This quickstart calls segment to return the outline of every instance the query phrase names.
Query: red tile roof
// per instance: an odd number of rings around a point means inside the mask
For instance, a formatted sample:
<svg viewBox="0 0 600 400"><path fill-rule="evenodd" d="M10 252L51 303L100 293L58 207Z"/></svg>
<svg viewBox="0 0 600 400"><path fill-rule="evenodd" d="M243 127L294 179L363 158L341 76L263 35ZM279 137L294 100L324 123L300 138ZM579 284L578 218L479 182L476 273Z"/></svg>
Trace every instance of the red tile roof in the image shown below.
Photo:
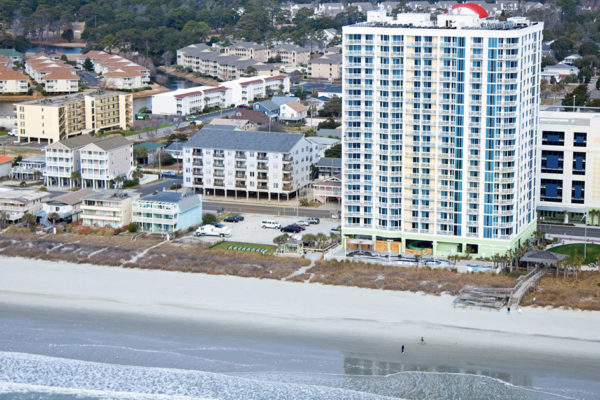
<svg viewBox="0 0 600 400"><path fill-rule="evenodd" d="M0 155L0 164L3 164L9 162L11 162L15 159L12 157L7 156L3 155Z"/></svg>

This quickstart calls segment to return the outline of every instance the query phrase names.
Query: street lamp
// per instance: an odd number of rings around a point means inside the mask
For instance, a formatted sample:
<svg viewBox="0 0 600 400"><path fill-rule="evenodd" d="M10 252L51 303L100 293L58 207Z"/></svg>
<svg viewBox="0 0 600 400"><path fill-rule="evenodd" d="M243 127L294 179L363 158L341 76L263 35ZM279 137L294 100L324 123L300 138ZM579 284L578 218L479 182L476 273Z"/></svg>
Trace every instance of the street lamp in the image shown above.
<svg viewBox="0 0 600 400"><path fill-rule="evenodd" d="M584 260L587 256L587 224L588 214L587 210L586 210L583 217L584 224Z"/></svg>

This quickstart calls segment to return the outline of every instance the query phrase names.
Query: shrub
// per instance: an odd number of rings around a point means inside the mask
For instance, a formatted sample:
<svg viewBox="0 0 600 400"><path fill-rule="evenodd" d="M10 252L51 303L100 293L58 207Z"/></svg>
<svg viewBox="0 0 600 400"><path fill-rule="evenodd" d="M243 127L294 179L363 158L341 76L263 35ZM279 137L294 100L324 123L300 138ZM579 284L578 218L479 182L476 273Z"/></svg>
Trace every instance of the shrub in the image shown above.
<svg viewBox="0 0 600 400"><path fill-rule="evenodd" d="M212 222L216 222L217 220L216 216L213 214L204 214L202 218L202 224L205 225L212 223Z"/></svg>
<svg viewBox="0 0 600 400"><path fill-rule="evenodd" d="M127 225L127 231L131 233L134 233L138 231L138 225L136 223L132 222Z"/></svg>

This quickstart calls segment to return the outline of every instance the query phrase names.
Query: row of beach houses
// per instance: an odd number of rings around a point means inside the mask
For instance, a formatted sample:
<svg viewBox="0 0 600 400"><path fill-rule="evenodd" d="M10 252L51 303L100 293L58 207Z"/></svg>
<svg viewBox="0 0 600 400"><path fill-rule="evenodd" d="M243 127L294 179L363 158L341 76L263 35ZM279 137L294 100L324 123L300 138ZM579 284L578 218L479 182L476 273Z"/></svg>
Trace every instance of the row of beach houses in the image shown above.
<svg viewBox="0 0 600 400"><path fill-rule="evenodd" d="M55 221L70 222L81 221L82 225L119 229L131 223L137 224L140 231L155 233L171 233L177 231L183 231L202 223L202 203L200 195L163 191L157 192L143 196L134 190L101 190L83 189L54 196L47 192L25 189L13 189L0 192L0 212L4 220L8 222L21 220L25 214L35 215L36 219L47 225L51 224L48 218L56 217Z"/></svg>

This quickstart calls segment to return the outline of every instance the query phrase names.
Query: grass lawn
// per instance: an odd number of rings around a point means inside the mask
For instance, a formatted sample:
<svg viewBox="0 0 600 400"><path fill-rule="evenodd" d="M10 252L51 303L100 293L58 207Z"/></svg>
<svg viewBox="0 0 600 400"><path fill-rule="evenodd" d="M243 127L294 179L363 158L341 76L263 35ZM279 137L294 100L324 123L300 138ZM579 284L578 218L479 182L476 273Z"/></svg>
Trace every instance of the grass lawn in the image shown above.
<svg viewBox="0 0 600 400"><path fill-rule="evenodd" d="M556 253L563 254L573 257L577 255L584 255L584 243L574 243L576 244L571 244L554 247L548 250ZM600 255L600 245L587 243L587 256L584 261L584 265L585 264L595 263Z"/></svg>
<svg viewBox="0 0 600 400"><path fill-rule="evenodd" d="M257 249L265 249L268 253L272 253L276 251L277 247L273 245L268 245L249 243L241 242L227 241L223 241L218 243L211 247L211 249L221 249L228 250L227 248L230 246L246 248ZM236 251L235 249L231 251Z"/></svg>

